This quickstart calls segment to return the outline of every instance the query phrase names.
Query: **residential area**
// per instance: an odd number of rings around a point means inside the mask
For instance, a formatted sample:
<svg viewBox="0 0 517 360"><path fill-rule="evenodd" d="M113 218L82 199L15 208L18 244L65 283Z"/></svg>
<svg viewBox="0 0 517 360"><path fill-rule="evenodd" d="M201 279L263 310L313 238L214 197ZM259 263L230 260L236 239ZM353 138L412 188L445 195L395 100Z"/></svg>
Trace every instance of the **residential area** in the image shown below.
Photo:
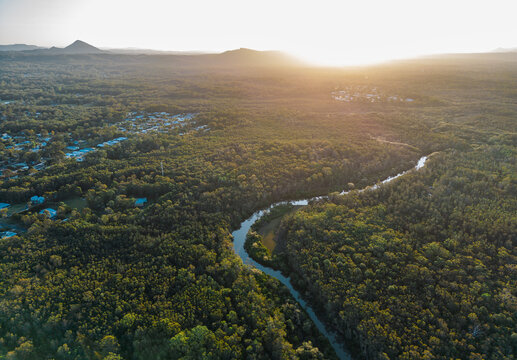
<svg viewBox="0 0 517 360"><path fill-rule="evenodd" d="M117 124L117 130L131 134L145 134L151 132L160 132L165 133L173 129L186 126L188 124L194 124L192 120L196 114L190 113L173 115L166 112L156 112L152 113L138 112L130 112L125 120Z"/></svg>
<svg viewBox="0 0 517 360"><path fill-rule="evenodd" d="M97 144L91 140L67 138L65 148L48 150L48 146L53 138L50 134L27 134L23 133L17 134L3 133L0 137L0 154L4 154L0 158L0 179L12 179L24 175L32 175L46 168L49 162L52 152L64 152L64 159L73 159L79 162L84 161L86 155L100 149L116 145L128 139L128 136L120 136ZM129 112L125 120L114 125L117 130L128 135L140 135L154 132L167 133L172 130L185 127L190 124L189 130L181 131L177 134L182 135L189 131L209 131L210 129L205 125L194 127L195 123L193 119L196 115L191 113L174 115L164 112L147 113L143 112Z"/></svg>
<svg viewBox="0 0 517 360"><path fill-rule="evenodd" d="M25 133L10 134L6 132L0 135L0 180L16 179L21 176L35 176L39 172L52 165L54 153L59 152L62 159L72 159L78 162L82 162L88 154L122 143L131 137L155 132L166 133L179 128L178 136L194 131L210 131L206 125L197 126L192 113L174 115L166 112L156 112L152 113L140 112L130 112L124 120L114 125L118 131L127 135L96 143L93 139L74 139L71 134ZM61 214L58 218L57 203L40 195L34 195L25 203L12 204L0 201L0 238L9 238L27 230L17 220L21 214L36 214L43 215L51 220L67 221ZM66 205L72 208L84 207L87 200L83 198L65 200ZM143 208L147 203L147 198L134 198L133 207Z"/></svg>
<svg viewBox="0 0 517 360"><path fill-rule="evenodd" d="M405 97L398 95L387 95L378 90L376 87L371 88L366 86L351 86L346 88L343 90L338 90L331 93L332 98L338 101L349 102L413 102L414 99Z"/></svg>

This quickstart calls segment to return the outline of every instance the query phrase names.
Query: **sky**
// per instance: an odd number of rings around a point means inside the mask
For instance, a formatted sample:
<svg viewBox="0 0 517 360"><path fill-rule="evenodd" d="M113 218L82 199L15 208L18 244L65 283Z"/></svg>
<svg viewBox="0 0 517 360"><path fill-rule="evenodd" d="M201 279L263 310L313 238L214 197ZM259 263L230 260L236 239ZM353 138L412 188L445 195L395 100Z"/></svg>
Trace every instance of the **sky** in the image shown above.
<svg viewBox="0 0 517 360"><path fill-rule="evenodd" d="M243 47L261 50L282 50L309 62L324 65L359 65L439 53L478 52L490 51L499 47L510 48L517 47L517 0L354 0L317 0L313 1L297 0L144 0L0 0L0 44L23 43L44 46L65 46L79 39L101 48L121 48L132 47L163 50L219 52Z"/></svg>

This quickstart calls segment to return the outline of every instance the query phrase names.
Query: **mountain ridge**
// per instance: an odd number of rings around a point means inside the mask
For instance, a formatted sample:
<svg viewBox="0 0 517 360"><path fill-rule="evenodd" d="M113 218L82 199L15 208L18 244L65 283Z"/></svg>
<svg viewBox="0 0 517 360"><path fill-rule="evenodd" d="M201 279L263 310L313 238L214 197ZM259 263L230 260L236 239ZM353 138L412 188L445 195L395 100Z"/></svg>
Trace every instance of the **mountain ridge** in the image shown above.
<svg viewBox="0 0 517 360"><path fill-rule="evenodd" d="M42 47L34 45L22 44L8 44L6 45L0 45L0 51L27 51L41 49L45 49Z"/></svg>
<svg viewBox="0 0 517 360"><path fill-rule="evenodd" d="M77 55L108 55L117 61L124 61L125 58L129 61L146 61L145 58L154 61L168 62L172 65L183 68L193 68L197 67L208 68L221 68L230 69L235 68L303 66L305 65L302 61L284 52L272 50L264 51L242 48L225 51L221 53L163 52L159 52L147 53L139 51L131 52L118 52L114 49L106 50L102 50L81 40L76 40L71 44L63 48L56 47L46 48L40 48L32 50L11 51L10 54L25 56L44 56Z"/></svg>
<svg viewBox="0 0 517 360"><path fill-rule="evenodd" d="M53 48L47 50L57 54L68 54L72 55L89 54L99 54L105 52L81 40L77 40L64 48L51 47Z"/></svg>

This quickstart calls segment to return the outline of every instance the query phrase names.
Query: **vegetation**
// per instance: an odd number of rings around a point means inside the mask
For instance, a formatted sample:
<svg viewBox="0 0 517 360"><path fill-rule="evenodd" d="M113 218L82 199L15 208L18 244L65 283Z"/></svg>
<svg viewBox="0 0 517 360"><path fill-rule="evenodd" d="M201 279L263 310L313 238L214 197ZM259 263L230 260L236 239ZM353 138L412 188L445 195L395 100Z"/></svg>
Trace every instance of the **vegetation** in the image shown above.
<svg viewBox="0 0 517 360"><path fill-rule="evenodd" d="M499 57L435 60L356 70L331 70L276 67L239 69L181 66L173 58L108 55L76 56L29 56L0 54L0 100L13 102L0 104L0 132L35 143L50 137L44 149L34 152L28 147L16 149L10 141L0 142L0 156L7 171L0 180L0 203L24 203L37 194L56 204L56 220L32 211L16 216L28 232L0 240L0 358L111 359L219 358L230 359L315 359L336 357L307 316L279 283L242 265L231 249L230 230L255 211L277 201L308 197L354 187L360 188L412 166L419 156L440 150L427 171L413 177L402 191L386 190L334 200L338 205L318 205L303 212L295 212L285 220L285 247L298 284L312 294L317 291L320 308L346 330L343 335L361 344L358 354L370 357L418 355L467 358L476 355L495 358L515 355L514 265L515 131L515 61L500 53ZM131 112L195 113L193 126L157 133L124 133L117 125ZM391 103L339 102L330 93L344 86L373 86L416 101ZM123 136L128 140L89 153L82 162L64 157L66 147L80 140L88 147ZM375 235L388 250L393 237L398 252L386 251L388 263L381 270L367 253L369 238ZM376 294L378 287L394 285L388 304L398 303L406 317L395 322L385 311L384 292ZM443 181L432 190L437 202L429 210L417 185ZM351 211L368 236L343 235ZM363 274L357 278L337 265L337 256L349 256ZM87 206L81 211L59 203L74 197L86 198ZM400 263L419 268L409 285L396 276L410 276ZM422 288L420 271L426 271L425 293L408 296L416 288ZM24 161L30 169L13 175L10 166ZM422 326L417 304L426 304L427 324ZM496 67L490 78L494 90L487 95L486 71ZM326 206L336 212L334 217L317 216L311 221L311 212L327 214ZM135 207L133 198L148 197L144 208ZM326 227L337 227L329 243ZM466 168L477 183L462 175ZM437 285L431 274L444 276ZM433 264L447 263L451 272ZM323 271L328 262L336 272ZM427 301L432 294L438 294L433 304ZM388 199L398 195L397 207ZM204 124L210 131L194 131ZM38 170L34 166L42 161L46 165Z"/></svg>
<svg viewBox="0 0 517 360"><path fill-rule="evenodd" d="M516 354L515 331L516 289L515 280L517 218L515 149L505 146L490 147L482 146L468 153L439 154L433 157L426 169L377 190L335 199L332 203L318 204L291 215L283 224L288 230L285 238L288 263L297 276L297 284L308 292L344 337L356 344L364 358L457 358L486 359L510 358Z"/></svg>

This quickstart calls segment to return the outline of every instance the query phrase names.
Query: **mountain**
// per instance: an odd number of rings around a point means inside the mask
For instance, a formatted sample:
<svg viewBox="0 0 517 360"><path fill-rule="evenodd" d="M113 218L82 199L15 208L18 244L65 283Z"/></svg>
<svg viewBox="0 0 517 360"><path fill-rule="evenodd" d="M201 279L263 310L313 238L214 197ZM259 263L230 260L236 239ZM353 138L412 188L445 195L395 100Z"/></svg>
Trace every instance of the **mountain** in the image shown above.
<svg viewBox="0 0 517 360"><path fill-rule="evenodd" d="M10 45L0 45L0 51L24 51L31 50L42 49L44 48L35 45L17 44L12 44Z"/></svg>
<svg viewBox="0 0 517 360"><path fill-rule="evenodd" d="M102 50L82 41L78 40L64 48L53 47L33 50L19 51L15 53L11 52L9 56L28 56L32 57L43 56L46 61L48 56L61 55L93 55L104 54L109 56L93 57L92 61L109 61L121 64L126 63L130 64L146 63L152 66L170 66L187 70L204 69L219 69L232 70L244 68L289 67L307 66L301 60L279 51L260 51L244 48L218 53L159 51L144 49L118 49ZM74 57L60 57L57 61L83 61Z"/></svg>
<svg viewBox="0 0 517 360"><path fill-rule="evenodd" d="M75 42L64 48L52 47L49 49L38 49L30 51L31 54L41 55L39 54L48 55L75 55L98 54L106 53L105 52L87 43L80 40L76 40Z"/></svg>
<svg viewBox="0 0 517 360"><path fill-rule="evenodd" d="M278 51L260 51L244 48L226 51L220 54L216 54L198 55L199 60L213 66L222 67L267 67L298 66L304 65L302 61L285 53Z"/></svg>
<svg viewBox="0 0 517 360"><path fill-rule="evenodd" d="M61 50L62 54L94 54L103 53L103 51L87 43L80 40L76 40L75 42Z"/></svg>

